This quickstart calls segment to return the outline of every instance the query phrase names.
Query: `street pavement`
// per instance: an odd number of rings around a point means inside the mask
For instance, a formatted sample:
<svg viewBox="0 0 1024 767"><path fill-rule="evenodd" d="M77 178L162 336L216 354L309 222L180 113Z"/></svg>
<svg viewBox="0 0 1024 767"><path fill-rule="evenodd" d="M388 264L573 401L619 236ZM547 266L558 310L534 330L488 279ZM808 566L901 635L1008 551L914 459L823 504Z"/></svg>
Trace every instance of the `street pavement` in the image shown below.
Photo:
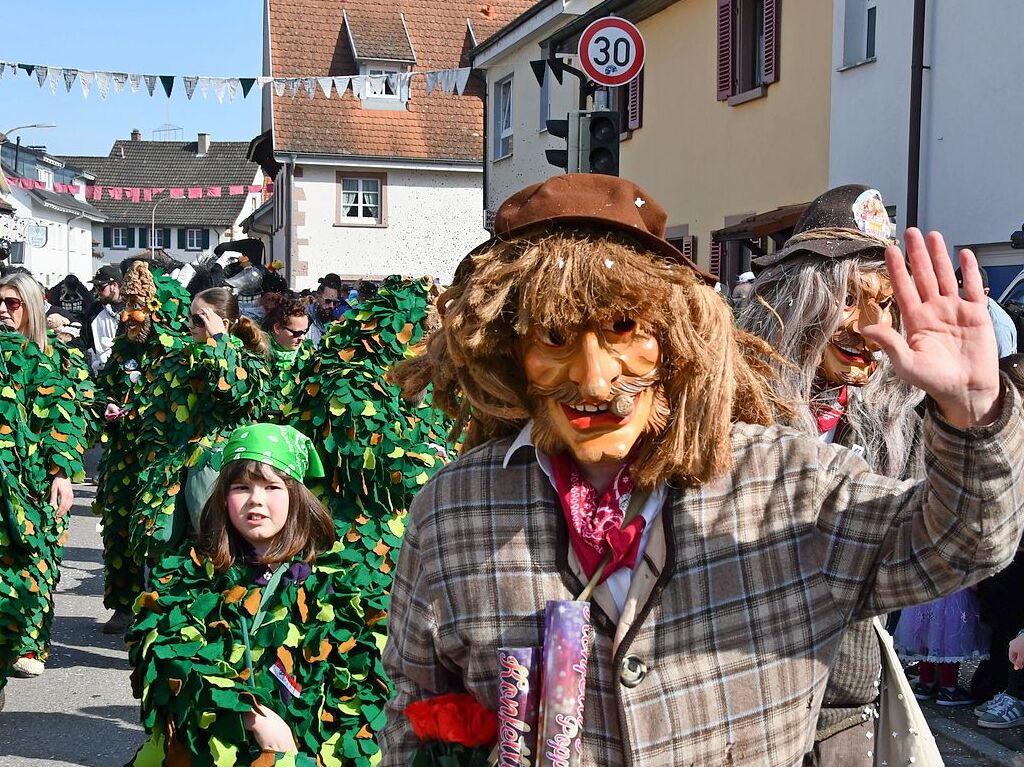
<svg viewBox="0 0 1024 767"><path fill-rule="evenodd" d="M94 485L78 485L56 606L52 652L45 674L36 679L10 679L7 688L7 704L0 716L0 767L120 767L129 761L144 738L138 719L138 703L131 695L127 656L120 638L101 634L100 628L108 616L102 605L103 578L98 520L89 509L95 490ZM1024 767L1024 728L989 732L976 727L970 708L945 709L926 703L923 707L948 767Z"/></svg>
<svg viewBox="0 0 1024 767"><path fill-rule="evenodd" d="M98 519L89 509L95 489L92 485L78 485L75 490L76 496L56 603L52 653L43 676L33 679L11 679L6 688L6 706L0 714L0 767L120 767L130 759L144 738L138 721L138 706L131 694L127 656L120 637L104 635L99 631L108 614L102 607L103 584L100 535L97 528Z"/></svg>

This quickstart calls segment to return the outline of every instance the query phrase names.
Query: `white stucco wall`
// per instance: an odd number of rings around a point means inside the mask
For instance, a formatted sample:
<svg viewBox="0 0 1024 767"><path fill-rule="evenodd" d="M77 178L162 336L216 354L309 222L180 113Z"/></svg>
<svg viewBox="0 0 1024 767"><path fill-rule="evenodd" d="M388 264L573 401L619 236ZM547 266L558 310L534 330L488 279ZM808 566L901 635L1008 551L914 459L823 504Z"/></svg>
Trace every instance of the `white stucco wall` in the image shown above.
<svg viewBox="0 0 1024 767"><path fill-rule="evenodd" d="M16 187L8 198L15 210L13 218L0 217L0 235L9 236L12 241L23 241L25 225L38 225L47 227L47 241L44 247L34 247L26 242L24 267L31 271L38 281L48 287L72 273L85 282L93 275L92 242L91 222L87 219L79 218L46 208L31 196L30 192Z"/></svg>
<svg viewBox="0 0 1024 767"><path fill-rule="evenodd" d="M411 276L433 275L446 282L450 280L459 261L475 246L487 238L483 223L482 176L480 170L456 171L350 168L351 173L386 173L386 203L387 225L378 227L337 225L338 171L346 171L342 165L299 165L300 174L294 181L292 262L292 285L298 289L316 286L318 277L330 272L351 276L384 276L395 273Z"/></svg>
<svg viewBox="0 0 1024 767"><path fill-rule="evenodd" d="M1018 30L1024 26L1024 4L1016 0L976 0L970 3L928 2L924 85L919 226L942 231L952 245L1005 243L1024 218L1024 154L1021 150L1020 133L1024 120L1024 101L1018 97L1020 73ZM913 2L878 2L877 61L845 71L834 71L841 66L845 4L856 0L836 0L834 36L836 47L832 85L830 180L832 184L860 181L877 186L888 204L896 203L900 229L905 221L910 78Z"/></svg>

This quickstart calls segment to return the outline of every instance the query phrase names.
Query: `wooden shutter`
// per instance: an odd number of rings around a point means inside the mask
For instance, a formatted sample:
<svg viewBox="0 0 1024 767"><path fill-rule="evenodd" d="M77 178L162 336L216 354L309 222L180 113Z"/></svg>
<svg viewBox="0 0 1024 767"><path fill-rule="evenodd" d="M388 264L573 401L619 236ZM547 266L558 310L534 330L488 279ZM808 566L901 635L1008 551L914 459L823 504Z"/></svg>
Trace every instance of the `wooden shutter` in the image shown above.
<svg viewBox="0 0 1024 767"><path fill-rule="evenodd" d="M643 81L644 75L642 70L638 77L629 83L627 87L626 110L626 130L633 131L642 127L643 117Z"/></svg>
<svg viewBox="0 0 1024 767"><path fill-rule="evenodd" d="M692 261L696 259L696 254L697 240L695 235L688 235L683 238L680 250L684 255Z"/></svg>
<svg viewBox="0 0 1024 767"><path fill-rule="evenodd" d="M712 241L710 248L709 272L714 276L720 280L721 261L725 248L724 243Z"/></svg>
<svg viewBox="0 0 1024 767"><path fill-rule="evenodd" d="M139 247L144 248L148 248L148 229L140 226L139 231Z"/></svg>
<svg viewBox="0 0 1024 767"><path fill-rule="evenodd" d="M103 227L103 248L112 248L112 227Z"/></svg>
<svg viewBox="0 0 1024 767"><path fill-rule="evenodd" d="M779 10L780 0L764 0L764 74L763 81L765 85L778 81L779 57Z"/></svg>
<svg viewBox="0 0 1024 767"><path fill-rule="evenodd" d="M177 239L177 249L181 250L185 250L187 248L186 229L184 228L178 228L177 230L178 234Z"/></svg>
<svg viewBox="0 0 1024 767"><path fill-rule="evenodd" d="M733 0L718 0L717 11L717 100L721 101L726 100L733 95L733 18Z"/></svg>
<svg viewBox="0 0 1024 767"><path fill-rule="evenodd" d="M131 248L135 247L135 227L128 227L126 231L126 235L127 237L126 241L127 247Z"/></svg>
<svg viewBox="0 0 1024 767"><path fill-rule="evenodd" d="M205 228L202 230L201 241L201 246L203 250L207 250L210 246L210 230Z"/></svg>
<svg viewBox="0 0 1024 767"><path fill-rule="evenodd" d="M166 227L163 231L163 248L167 249L171 247L171 229Z"/></svg>

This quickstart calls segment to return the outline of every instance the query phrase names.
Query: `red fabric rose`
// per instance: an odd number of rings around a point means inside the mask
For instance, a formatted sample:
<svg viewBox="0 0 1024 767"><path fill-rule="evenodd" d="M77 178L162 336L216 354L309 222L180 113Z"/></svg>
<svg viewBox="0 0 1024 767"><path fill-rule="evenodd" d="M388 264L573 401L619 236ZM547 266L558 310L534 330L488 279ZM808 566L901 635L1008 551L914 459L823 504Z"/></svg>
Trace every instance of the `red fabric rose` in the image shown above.
<svg viewBox="0 0 1024 767"><path fill-rule="evenodd" d="M456 743L472 748L492 745L497 739L497 715L480 704L470 694L458 693L444 695L411 703L404 711L413 728L414 732L421 741L437 740L447 743Z"/></svg>

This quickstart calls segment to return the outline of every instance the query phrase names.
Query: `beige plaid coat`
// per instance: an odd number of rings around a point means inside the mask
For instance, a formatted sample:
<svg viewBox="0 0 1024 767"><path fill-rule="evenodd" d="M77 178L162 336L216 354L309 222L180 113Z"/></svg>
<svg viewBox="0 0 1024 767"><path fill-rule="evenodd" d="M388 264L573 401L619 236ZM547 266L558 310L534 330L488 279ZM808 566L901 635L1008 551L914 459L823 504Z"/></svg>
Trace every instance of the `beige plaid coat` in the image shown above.
<svg viewBox="0 0 1024 767"><path fill-rule="evenodd" d="M764 765L794 767L811 747L828 669L843 632L854 621L949 594L992 573L1010 562L1023 527L1024 419L1016 390L1004 385L1003 410L996 424L962 433L931 414L924 427L927 473L924 483L898 482L870 473L861 459L842 447L824 444L785 428L736 425L733 435L734 465L729 474L702 487L671 489L661 516L665 548L660 564L645 554L642 571L651 582L639 603L613 619L596 599L583 742L585 767L679 767L683 765ZM496 649L500 646L541 646L544 603L576 597L583 585L572 567L566 528L554 491L530 450L520 450L501 468L511 440L495 440L469 452L435 476L414 500L394 583L385 666L397 689L380 741L384 767L404 767L416 740L401 712L412 700L465 689L489 707L496 708Z"/></svg>

